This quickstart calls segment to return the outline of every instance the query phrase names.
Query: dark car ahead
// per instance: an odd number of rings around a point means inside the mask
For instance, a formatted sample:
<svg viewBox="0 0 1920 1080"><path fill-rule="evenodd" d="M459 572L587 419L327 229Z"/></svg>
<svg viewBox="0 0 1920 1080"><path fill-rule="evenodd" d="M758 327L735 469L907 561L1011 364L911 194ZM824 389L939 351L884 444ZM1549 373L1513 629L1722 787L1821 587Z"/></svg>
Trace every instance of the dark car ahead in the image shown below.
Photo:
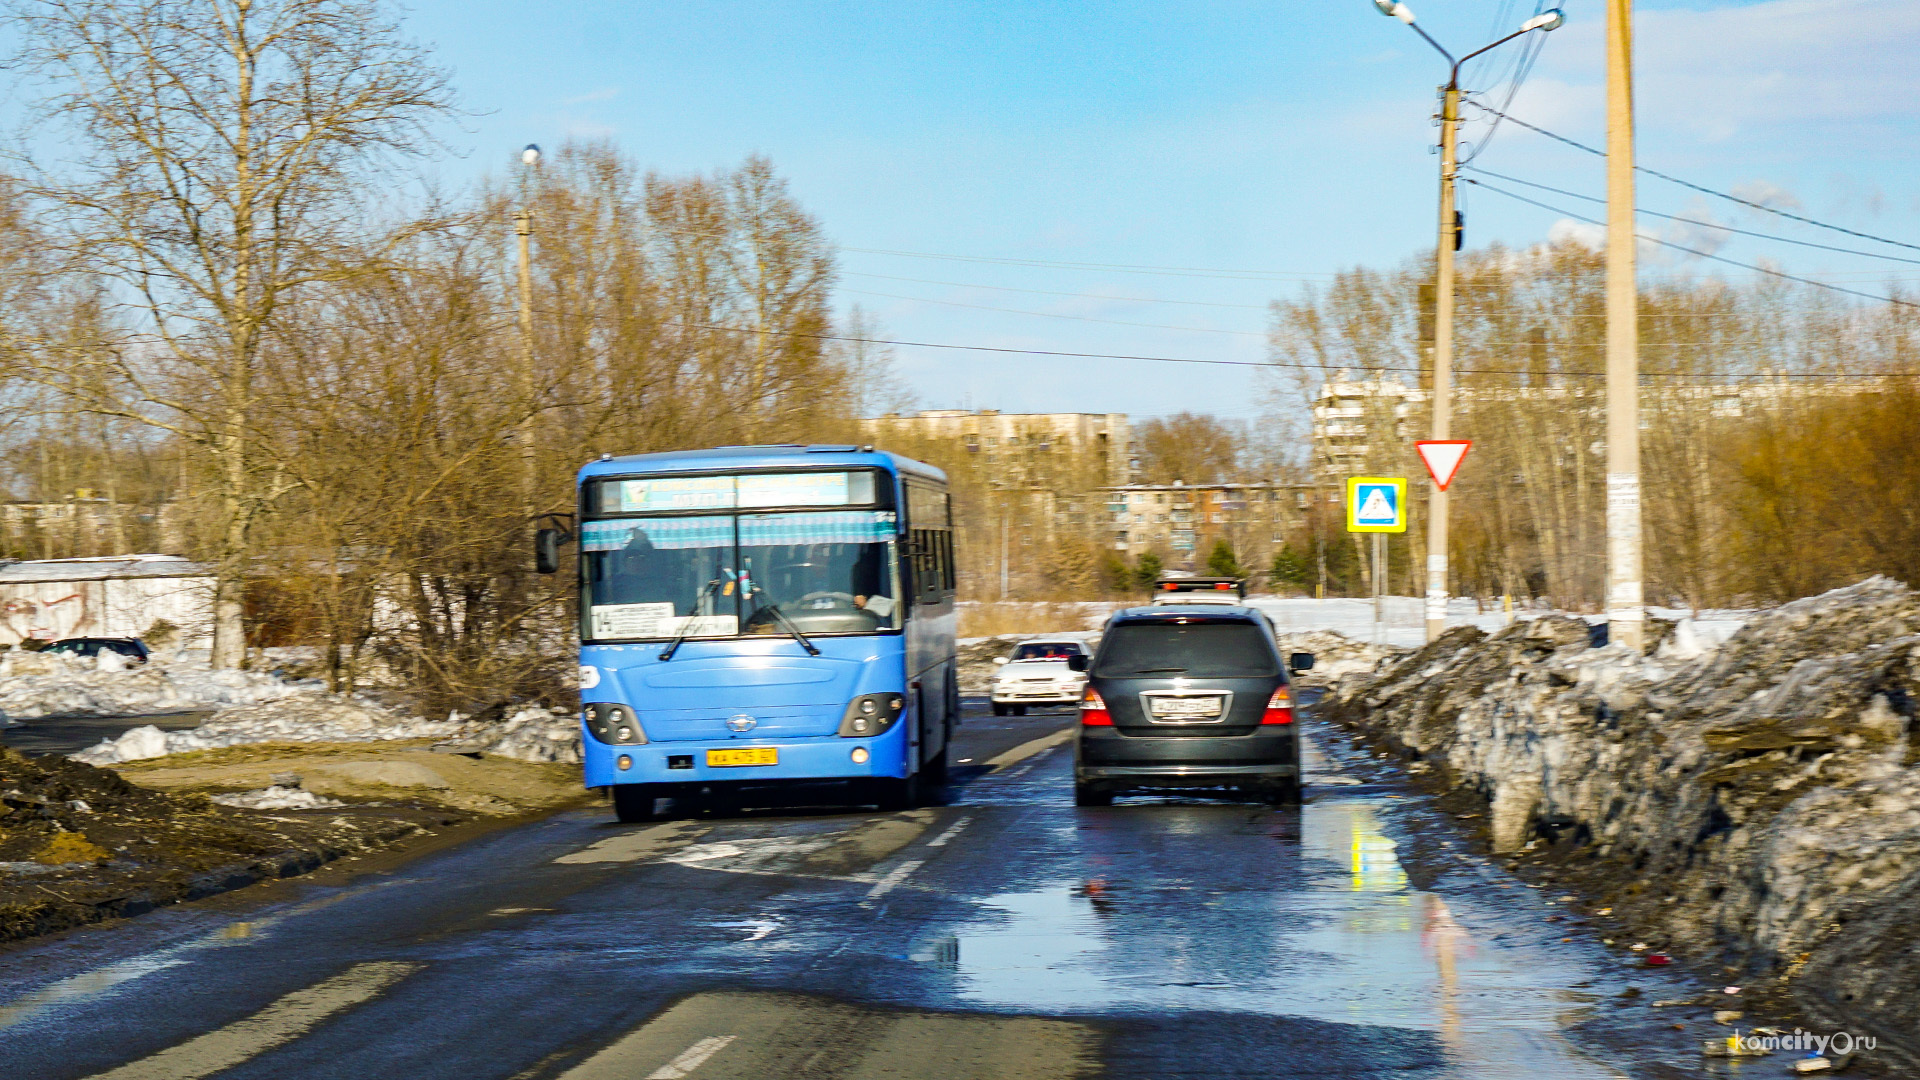
<svg viewBox="0 0 1920 1080"><path fill-rule="evenodd" d="M1108 805L1117 793L1147 789L1231 788L1274 803L1298 801L1301 755L1287 672L1266 617L1251 608L1195 604L1126 609L1109 619L1095 658L1070 663L1089 668L1075 755L1075 800L1078 805ZM1310 654L1294 654L1292 668L1303 671L1313 663Z"/></svg>

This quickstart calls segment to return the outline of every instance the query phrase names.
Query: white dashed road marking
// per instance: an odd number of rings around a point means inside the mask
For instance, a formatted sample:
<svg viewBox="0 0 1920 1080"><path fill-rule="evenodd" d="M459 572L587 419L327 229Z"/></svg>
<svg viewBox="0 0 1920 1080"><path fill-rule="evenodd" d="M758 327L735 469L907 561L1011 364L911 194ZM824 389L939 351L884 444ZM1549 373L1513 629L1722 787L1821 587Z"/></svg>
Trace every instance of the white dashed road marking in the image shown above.
<svg viewBox="0 0 1920 1080"><path fill-rule="evenodd" d="M972 818L968 816L962 816L956 822L934 839L928 842L927 847L943 847L955 836L966 828L971 822Z"/></svg>
<svg viewBox="0 0 1920 1080"><path fill-rule="evenodd" d="M649 1074L646 1080L680 1080L691 1073L716 1053L735 1040L737 1036L727 1035L706 1038L697 1042L669 1063Z"/></svg>
<svg viewBox="0 0 1920 1080"><path fill-rule="evenodd" d="M96 1076L90 1080L197 1080L233 1067L300 1036L333 1015L374 998L426 965L402 962L360 963L339 975L281 997L261 1011L226 1026Z"/></svg>
<svg viewBox="0 0 1920 1080"><path fill-rule="evenodd" d="M915 860L902 863L885 876L867 893L865 900L872 901L890 892L922 865L923 861Z"/></svg>

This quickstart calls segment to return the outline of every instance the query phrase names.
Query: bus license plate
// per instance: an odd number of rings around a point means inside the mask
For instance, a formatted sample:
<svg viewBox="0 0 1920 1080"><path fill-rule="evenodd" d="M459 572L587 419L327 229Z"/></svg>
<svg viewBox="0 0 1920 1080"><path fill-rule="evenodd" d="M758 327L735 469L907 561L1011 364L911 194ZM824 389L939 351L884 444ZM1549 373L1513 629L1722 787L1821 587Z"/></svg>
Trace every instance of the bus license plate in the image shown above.
<svg viewBox="0 0 1920 1080"><path fill-rule="evenodd" d="M727 767L777 765L778 761L778 752L776 747L750 747L733 749L711 750L706 751L706 764L710 767Z"/></svg>

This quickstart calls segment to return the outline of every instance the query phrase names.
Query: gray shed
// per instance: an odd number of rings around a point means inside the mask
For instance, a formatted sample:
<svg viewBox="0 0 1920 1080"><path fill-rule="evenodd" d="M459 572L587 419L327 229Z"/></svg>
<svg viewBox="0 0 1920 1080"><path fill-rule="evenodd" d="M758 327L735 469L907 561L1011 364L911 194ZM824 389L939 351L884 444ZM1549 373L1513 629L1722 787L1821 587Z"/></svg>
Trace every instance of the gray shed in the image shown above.
<svg viewBox="0 0 1920 1080"><path fill-rule="evenodd" d="M141 554L120 556L0 563L0 644L15 644L28 639L51 640L70 637L139 637L161 619L177 627L184 642L192 642L210 635L214 579L207 565L168 555Z"/></svg>

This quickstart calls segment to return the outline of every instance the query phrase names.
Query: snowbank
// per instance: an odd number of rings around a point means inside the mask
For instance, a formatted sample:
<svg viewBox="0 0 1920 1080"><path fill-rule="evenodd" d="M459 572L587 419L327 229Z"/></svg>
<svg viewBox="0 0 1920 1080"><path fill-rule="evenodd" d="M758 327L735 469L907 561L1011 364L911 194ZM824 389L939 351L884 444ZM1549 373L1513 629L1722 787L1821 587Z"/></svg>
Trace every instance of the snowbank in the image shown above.
<svg viewBox="0 0 1920 1080"><path fill-rule="evenodd" d="M226 806L256 810L337 808L347 806L345 802L319 795L296 786L285 786L276 784L256 791L211 796L211 801Z"/></svg>
<svg viewBox="0 0 1920 1080"><path fill-rule="evenodd" d="M1911 915L1920 899L1920 739L1914 720L1920 689L1920 594L1883 577L1754 614L1730 634L1682 620L1647 657L1620 645L1592 648L1586 622L1565 616L1541 617L1488 634L1463 626L1369 675L1346 678L1322 705L1326 714L1429 766L1443 783L1484 800L1496 851L1549 846L1565 858L1560 869L1587 883L1623 916L1663 936L1667 950L1777 979L1811 1009L1822 1003L1888 1032L1920 1030L1920 950L1911 949Z"/></svg>
<svg viewBox="0 0 1920 1080"><path fill-rule="evenodd" d="M268 742L358 742L442 738L461 732L460 720L428 721L363 700L327 695L312 695L222 709L196 728L165 731L151 725L135 728L71 757L88 764L105 765L190 751Z"/></svg>
<svg viewBox="0 0 1920 1080"><path fill-rule="evenodd" d="M123 669L111 660L104 663L63 654L37 653L16 649L0 653L0 710L11 717L30 718L57 715L135 715L218 709L225 706L250 705L323 692L318 680L292 680L258 671L209 670L203 662L158 652L149 664Z"/></svg>
<svg viewBox="0 0 1920 1080"><path fill-rule="evenodd" d="M456 711L444 720L427 720L362 699L330 695L307 695L256 705L239 706L220 710L197 728L165 731L151 725L135 728L71 757L88 764L101 766L191 751L270 742L365 742L422 739L459 740L454 749L532 761L572 763L581 762L579 722L570 712L561 716L539 708L524 708L504 721L487 723L463 719Z"/></svg>

